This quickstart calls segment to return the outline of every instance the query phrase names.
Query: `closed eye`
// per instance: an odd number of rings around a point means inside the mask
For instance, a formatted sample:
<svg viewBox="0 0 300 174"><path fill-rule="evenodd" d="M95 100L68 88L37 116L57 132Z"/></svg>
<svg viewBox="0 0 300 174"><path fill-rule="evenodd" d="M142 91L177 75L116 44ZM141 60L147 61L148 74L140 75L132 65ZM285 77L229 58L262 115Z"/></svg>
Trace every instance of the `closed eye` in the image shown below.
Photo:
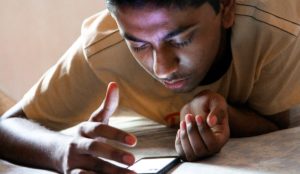
<svg viewBox="0 0 300 174"><path fill-rule="evenodd" d="M131 47L134 52L139 52L147 48L148 46L148 44L142 44L144 45L136 46L132 45Z"/></svg>
<svg viewBox="0 0 300 174"><path fill-rule="evenodd" d="M189 39L179 42L171 41L170 44L175 47L178 48L186 47L187 46L191 43L192 43L192 38L189 38Z"/></svg>
<svg viewBox="0 0 300 174"><path fill-rule="evenodd" d="M186 39L178 38L174 38L176 39L169 40L169 43L176 48L182 48L187 46L192 43L194 35L195 32L191 32L193 33L190 33Z"/></svg>

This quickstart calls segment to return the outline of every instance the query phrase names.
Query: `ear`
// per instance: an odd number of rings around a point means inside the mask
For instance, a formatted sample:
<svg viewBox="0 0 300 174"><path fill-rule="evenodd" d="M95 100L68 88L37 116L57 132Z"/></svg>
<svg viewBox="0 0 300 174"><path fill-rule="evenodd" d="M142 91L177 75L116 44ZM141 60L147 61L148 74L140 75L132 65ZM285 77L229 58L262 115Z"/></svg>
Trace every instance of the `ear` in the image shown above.
<svg viewBox="0 0 300 174"><path fill-rule="evenodd" d="M222 17L222 24L225 29L227 29L231 27L234 23L235 17L235 0L220 0L221 6L221 12L220 10Z"/></svg>

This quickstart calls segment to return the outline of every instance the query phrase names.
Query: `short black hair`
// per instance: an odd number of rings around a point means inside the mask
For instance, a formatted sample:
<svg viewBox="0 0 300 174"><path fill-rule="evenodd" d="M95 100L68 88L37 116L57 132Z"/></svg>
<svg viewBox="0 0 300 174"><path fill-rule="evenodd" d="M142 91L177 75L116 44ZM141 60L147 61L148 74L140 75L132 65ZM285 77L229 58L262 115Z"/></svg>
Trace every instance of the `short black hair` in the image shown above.
<svg viewBox="0 0 300 174"><path fill-rule="evenodd" d="M187 7L195 7L195 8L200 6L206 2L207 2L212 6L216 13L218 13L220 9L220 4L219 0L106 0L106 4L108 8L111 12L114 12L116 8L123 6L127 6L135 8L142 8L148 5L150 5L158 7L176 7L182 9L186 8Z"/></svg>

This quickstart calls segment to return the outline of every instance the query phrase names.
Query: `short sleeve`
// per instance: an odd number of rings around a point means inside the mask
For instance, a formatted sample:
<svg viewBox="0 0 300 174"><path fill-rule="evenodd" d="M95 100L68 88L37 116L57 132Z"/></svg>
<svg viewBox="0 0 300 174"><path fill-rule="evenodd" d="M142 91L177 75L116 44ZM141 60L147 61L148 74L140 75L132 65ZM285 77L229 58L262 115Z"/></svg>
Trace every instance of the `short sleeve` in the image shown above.
<svg viewBox="0 0 300 174"><path fill-rule="evenodd" d="M59 61L44 74L41 78L24 96L21 103L24 111L29 118L38 122L45 126L56 130L65 128L73 125L83 120L88 119L89 115L95 110L102 100L106 86L96 76L89 65L84 55L82 44L83 39L80 37L67 52L63 55Z"/></svg>
<svg viewBox="0 0 300 174"><path fill-rule="evenodd" d="M254 85L253 91L249 99L249 105L256 110L262 114L269 115L281 112L300 104L300 51L300 40L299 36L290 36L291 39L288 45L281 45L287 48L283 50L274 55L270 55L271 58L265 62L257 76L257 80Z"/></svg>

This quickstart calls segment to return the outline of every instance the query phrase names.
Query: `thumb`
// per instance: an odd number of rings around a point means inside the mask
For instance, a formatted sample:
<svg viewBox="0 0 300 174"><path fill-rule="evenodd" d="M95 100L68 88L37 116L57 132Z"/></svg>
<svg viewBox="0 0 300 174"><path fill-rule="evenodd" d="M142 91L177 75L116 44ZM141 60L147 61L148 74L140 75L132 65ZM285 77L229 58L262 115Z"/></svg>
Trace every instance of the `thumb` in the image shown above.
<svg viewBox="0 0 300 174"><path fill-rule="evenodd" d="M110 82L108 85L105 98L102 103L100 107L95 111L92 114L89 120L89 121L100 122L108 123L108 120L110 116L114 113L118 106L119 100L119 89L116 82Z"/></svg>
<svg viewBox="0 0 300 174"><path fill-rule="evenodd" d="M210 110L209 114L207 118L207 122L210 127L212 127L216 125L217 124L222 124L222 122L223 122L225 118L226 120L226 115L225 111L222 107L217 104L219 103L211 103L210 106Z"/></svg>

